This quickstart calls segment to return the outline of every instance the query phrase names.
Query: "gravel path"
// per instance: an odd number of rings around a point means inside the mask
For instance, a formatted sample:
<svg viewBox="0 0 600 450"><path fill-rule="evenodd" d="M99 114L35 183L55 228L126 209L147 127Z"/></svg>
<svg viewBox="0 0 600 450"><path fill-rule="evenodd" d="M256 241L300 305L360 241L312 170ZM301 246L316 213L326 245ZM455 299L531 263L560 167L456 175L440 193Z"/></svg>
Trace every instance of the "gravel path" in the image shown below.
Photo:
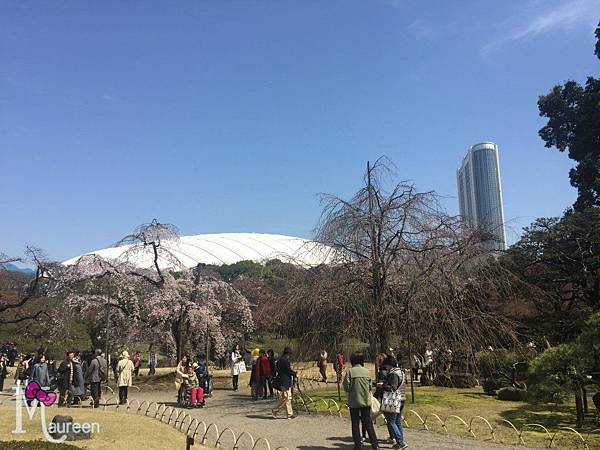
<svg viewBox="0 0 600 450"><path fill-rule="evenodd" d="M249 392L234 392L216 389L212 398L207 399L207 406L202 409L189 409L189 414L207 423L216 423L220 430L228 426L233 428L237 434L245 431L251 433L255 438L264 437L268 439L272 449L279 447L287 447L291 449L313 450L328 449L353 449L353 443L351 438L350 421L346 419L324 415L311 415L300 413L295 420L276 419L271 416L270 411L274 403L274 399L254 401L250 399ZM484 448L509 450L518 448L450 435L409 429L405 429L405 438L411 449L456 449L479 450ZM130 400L134 399L161 402L175 407L175 394L171 391L145 391L138 393L130 391ZM388 435L386 427L378 426L376 429L379 439L386 439ZM381 448L391 448L391 444L381 444Z"/></svg>

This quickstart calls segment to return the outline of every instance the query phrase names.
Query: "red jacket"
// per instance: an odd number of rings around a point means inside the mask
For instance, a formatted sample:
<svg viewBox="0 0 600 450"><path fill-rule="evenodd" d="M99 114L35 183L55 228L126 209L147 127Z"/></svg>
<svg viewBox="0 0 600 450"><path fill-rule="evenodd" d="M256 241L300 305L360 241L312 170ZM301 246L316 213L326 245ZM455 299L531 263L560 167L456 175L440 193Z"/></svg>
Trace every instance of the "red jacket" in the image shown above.
<svg viewBox="0 0 600 450"><path fill-rule="evenodd" d="M269 356L265 354L260 357L258 362L256 362L260 364L261 376L261 378L268 378L271 374L271 369L270 365Z"/></svg>

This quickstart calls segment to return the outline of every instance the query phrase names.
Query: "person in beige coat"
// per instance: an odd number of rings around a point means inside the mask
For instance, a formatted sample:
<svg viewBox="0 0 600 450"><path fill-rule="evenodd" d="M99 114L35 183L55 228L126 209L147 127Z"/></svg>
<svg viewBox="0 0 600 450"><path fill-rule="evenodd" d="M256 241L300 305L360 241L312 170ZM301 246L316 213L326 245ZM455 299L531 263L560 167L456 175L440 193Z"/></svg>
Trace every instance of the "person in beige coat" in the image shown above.
<svg viewBox="0 0 600 450"><path fill-rule="evenodd" d="M127 351L122 351L121 358L117 366L118 379L119 393L119 404L127 404L128 387L133 385L132 384L134 366L133 362L129 359L129 355Z"/></svg>
<svg viewBox="0 0 600 450"><path fill-rule="evenodd" d="M183 390L183 383L188 377L187 373L190 366L189 356L183 355L182 359L178 364L176 370L175 385L177 392L177 400L180 404L182 400Z"/></svg>

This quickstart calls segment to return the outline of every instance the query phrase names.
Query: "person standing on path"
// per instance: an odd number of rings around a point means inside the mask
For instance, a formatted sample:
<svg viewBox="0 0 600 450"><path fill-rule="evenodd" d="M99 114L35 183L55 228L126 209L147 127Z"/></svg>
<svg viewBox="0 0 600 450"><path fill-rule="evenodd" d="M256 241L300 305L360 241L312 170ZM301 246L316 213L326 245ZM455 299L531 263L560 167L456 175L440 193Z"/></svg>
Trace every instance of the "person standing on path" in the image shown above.
<svg viewBox="0 0 600 450"><path fill-rule="evenodd" d="M136 352L133 358L134 369L133 374L135 378L139 378L139 372L141 365L141 355L139 351L136 351Z"/></svg>
<svg viewBox="0 0 600 450"><path fill-rule="evenodd" d="M260 377L261 375L260 384L261 392L263 399L267 399L267 386L269 381L271 377L271 368L269 360L269 355L262 349L259 357L260 371Z"/></svg>
<svg viewBox="0 0 600 450"><path fill-rule="evenodd" d="M385 382L383 386L383 393L382 409L387 396L392 395L398 396L401 402L398 412L384 412L387 423L388 430L391 436L393 436L396 442L393 448L396 450L401 450L405 449L409 446L404 442L404 438L402 424L402 413L406 396L406 377L404 371L398 367L397 360L393 357L388 357L384 363L384 367L388 368L388 374Z"/></svg>
<svg viewBox="0 0 600 450"><path fill-rule="evenodd" d="M118 353L113 353L113 354L110 358L110 362L111 368L113 372L113 377L116 384L118 381L118 374L117 367L119 360L119 358Z"/></svg>
<svg viewBox="0 0 600 450"><path fill-rule="evenodd" d="M128 391L128 387L132 386L132 382L134 366L132 361L129 358L129 354L127 351L123 351L119 362L117 366L118 377L119 397L119 404L122 405L127 403Z"/></svg>
<svg viewBox="0 0 600 450"><path fill-rule="evenodd" d="M335 363L334 361L334 366L337 378L337 383L341 382L342 378L342 374L344 365L344 357L343 352L340 348L337 353Z"/></svg>
<svg viewBox="0 0 600 450"><path fill-rule="evenodd" d="M148 360L149 370L149 375L151 376L155 374L156 370L156 366L157 362L156 357L156 352L154 351L153 344L151 344L150 347Z"/></svg>
<svg viewBox="0 0 600 450"><path fill-rule="evenodd" d="M206 356L204 353L200 353L198 359L198 363L194 363L193 366L195 366L194 370L197 376L200 387L202 387L204 396L210 396L210 379L208 371L208 366L206 360Z"/></svg>
<svg viewBox="0 0 600 450"><path fill-rule="evenodd" d="M90 382L90 391L92 399L92 405L94 408L98 408L100 404L101 392L101 382L107 380L108 369L106 360L102 356L102 349L95 349L95 357L90 362L86 371L85 378Z"/></svg>
<svg viewBox="0 0 600 450"><path fill-rule="evenodd" d="M426 348L424 354L425 363L425 367L424 371L426 375L426 376L430 381L433 380L434 376L434 365L433 352L430 347L429 343L426 343Z"/></svg>
<svg viewBox="0 0 600 450"><path fill-rule="evenodd" d="M317 362L322 380L325 383L327 383L327 373L326 375L327 367L327 363L328 355L326 350L322 349L319 355Z"/></svg>
<svg viewBox="0 0 600 450"><path fill-rule="evenodd" d="M239 379L239 373L245 372L245 368L244 359L241 353L240 347L237 343L233 349L231 355L231 362L232 384L233 390L234 392L238 391Z"/></svg>
<svg viewBox="0 0 600 450"><path fill-rule="evenodd" d="M269 372L270 374L268 380L269 397L273 397L274 393L273 381L276 374L276 360L274 352L271 348L267 352L269 364Z"/></svg>
<svg viewBox="0 0 600 450"><path fill-rule="evenodd" d="M50 390L50 380L48 372L48 367L46 361L46 356L42 353L38 358L38 362L34 366L32 372L31 380L37 382L43 390Z"/></svg>
<svg viewBox="0 0 600 450"><path fill-rule="evenodd" d="M283 355L278 359L276 364L277 374L273 382L273 387L281 392L281 396L272 410L273 417L277 418L277 415L280 409L285 405L287 414L287 419L291 419L295 418L292 406L292 389L293 381L297 374L292 368L289 360L293 351L287 346L284 350Z"/></svg>
<svg viewBox="0 0 600 450"><path fill-rule="evenodd" d="M177 392L177 402L180 403L182 402L183 394L183 387L184 389L183 383L187 376L188 369L190 365L190 360L187 355L183 355L181 360L178 364L176 368L175 385Z"/></svg>
<svg viewBox="0 0 600 450"><path fill-rule="evenodd" d="M70 351L66 353L66 358L61 363L57 371L59 394L59 398L58 407L61 407L65 405L70 406L73 398L74 385L75 381L74 372L74 351Z"/></svg>
<svg viewBox="0 0 600 450"><path fill-rule="evenodd" d="M262 391L260 382L261 376L260 370L261 372L260 359L260 350L256 349L252 351L252 360L250 368L250 378L249 385L251 389L251 396L253 400L258 400L261 389Z"/></svg>
<svg viewBox="0 0 600 450"><path fill-rule="evenodd" d="M343 382L344 389L348 394L348 404L350 411L352 427L352 435L356 450L362 449L362 441L359 426L361 422L363 427L367 432L373 449L379 449L377 438L371 417L371 378L368 369L364 368L364 355L360 352L356 352L351 355L350 361L352 366L346 373Z"/></svg>
<svg viewBox="0 0 600 450"><path fill-rule="evenodd" d="M4 381L8 373L7 364L8 366L8 360L3 353L1 356L0 354L0 392L2 392L4 388Z"/></svg>
<svg viewBox="0 0 600 450"><path fill-rule="evenodd" d="M86 397L86 392L84 376L80 356L76 355L73 360L73 368L75 383L74 381L73 399L73 403L79 405Z"/></svg>

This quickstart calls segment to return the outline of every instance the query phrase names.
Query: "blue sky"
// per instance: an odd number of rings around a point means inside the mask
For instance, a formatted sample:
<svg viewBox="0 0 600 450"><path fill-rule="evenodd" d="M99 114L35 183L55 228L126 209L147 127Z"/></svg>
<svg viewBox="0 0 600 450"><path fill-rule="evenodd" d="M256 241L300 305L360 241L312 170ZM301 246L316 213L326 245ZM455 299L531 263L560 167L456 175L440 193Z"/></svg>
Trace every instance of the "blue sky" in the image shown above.
<svg viewBox="0 0 600 450"><path fill-rule="evenodd" d="M565 154L546 149L536 133L544 123L537 113L536 98L561 81L599 74L600 64L593 54L593 28L600 19L600 0L530 1L306 0L299 2L281 1L55 2L5 1L0 16L0 252L21 256L27 244L43 247L51 258L63 259L110 245L137 225L155 219L176 224L184 234L236 231L270 232L310 237L320 212L317 193L326 192L348 196L359 186L366 161L387 154L397 165L399 178L413 180L421 190L434 190L445 196L447 211L457 213L455 171L470 144L491 139L499 144L505 208L511 240L536 217L558 215L576 199L568 180L570 161Z"/></svg>

